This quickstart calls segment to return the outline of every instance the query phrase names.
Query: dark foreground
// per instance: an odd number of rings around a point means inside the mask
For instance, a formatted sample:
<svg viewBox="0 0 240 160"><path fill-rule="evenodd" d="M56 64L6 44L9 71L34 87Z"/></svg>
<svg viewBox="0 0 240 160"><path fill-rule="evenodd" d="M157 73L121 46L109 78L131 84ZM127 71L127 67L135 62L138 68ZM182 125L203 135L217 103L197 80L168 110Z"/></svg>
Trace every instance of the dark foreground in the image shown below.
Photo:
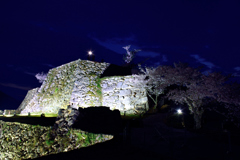
<svg viewBox="0 0 240 160"><path fill-rule="evenodd" d="M51 155L43 157L37 158L38 159L47 160L60 159L64 159L68 160L69 159L73 160L86 159L97 160L101 159L108 160L137 160L169 160L173 158L163 156L163 155L150 151L134 146L130 145L126 145L121 142L117 139L115 137L115 139L99 144L94 145L89 147L83 148L65 153L61 153L56 155Z"/></svg>
<svg viewBox="0 0 240 160"><path fill-rule="evenodd" d="M203 129L198 132L190 131L184 128L178 129L167 126L163 121L165 117L160 113L152 115L142 120L142 126L134 126L129 129L128 135L125 140L122 135L115 136L114 139L106 142L85 148L71 151L67 153L63 153L37 158L40 159L102 159L108 160L109 159L138 160L210 160L240 160L240 132L223 130L215 123L208 123Z"/></svg>
<svg viewBox="0 0 240 160"><path fill-rule="evenodd" d="M97 159L95 160L103 159L107 160L110 159L119 160L117 159L126 160L164 160L236 160L240 160L240 132L238 131L223 130L219 124L214 122L209 122L205 124L203 129L198 132L191 131L184 128L178 129L168 126L164 123L165 115L161 113L158 113L142 119L142 125L131 125L124 122L123 127L130 126L127 132L123 129L121 133L115 135L114 139L106 142L97 144L92 146L71 151L37 158L38 159L64 159L68 160L81 159ZM55 122L53 118L47 122L51 125ZM126 132L128 137L123 136ZM81 124L86 130L86 126ZM95 129L100 127L91 127ZM98 123L94 125L100 125Z"/></svg>

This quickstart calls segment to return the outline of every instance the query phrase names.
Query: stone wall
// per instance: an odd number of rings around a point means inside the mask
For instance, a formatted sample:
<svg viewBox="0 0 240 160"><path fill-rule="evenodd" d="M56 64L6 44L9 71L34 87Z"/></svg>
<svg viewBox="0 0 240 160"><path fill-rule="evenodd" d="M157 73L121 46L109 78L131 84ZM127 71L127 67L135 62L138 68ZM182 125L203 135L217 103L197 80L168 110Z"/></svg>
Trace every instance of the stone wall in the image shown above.
<svg viewBox="0 0 240 160"><path fill-rule="evenodd" d="M29 103L33 98L35 94L36 95L39 88L35 88L33 89L28 91L26 96L25 97L25 98L22 102L18 108L18 111L22 111Z"/></svg>
<svg viewBox="0 0 240 160"><path fill-rule="evenodd" d="M4 110L3 115L6 115L4 116L9 115L15 115L16 114L16 110Z"/></svg>
<svg viewBox="0 0 240 160"><path fill-rule="evenodd" d="M53 137L51 135L52 127L48 127L36 125L31 125L14 122L8 122L0 121L0 159L26 159L31 158L31 159L51 154L56 154L62 152L67 152L71 150L77 149L89 146L97 143L106 141L112 139L113 137L112 135L96 134L87 132L77 129L71 129L64 135L58 134Z"/></svg>
<svg viewBox="0 0 240 160"><path fill-rule="evenodd" d="M101 63L84 60L80 60L74 61L69 63L50 70L45 81L43 83L39 89L35 89L29 92L24 101L21 105L18 110L21 110L21 114L33 113L38 114L44 113L47 114L57 114L59 109L66 109L68 105L70 105L77 109L79 106L84 108L92 106L105 106L110 107L111 110L117 109L123 114L136 114L144 112L148 109L148 102L146 92L146 90L139 85L136 80L142 76L116 76L104 77L100 78L103 73L107 68L111 64L107 63ZM33 95L34 91L36 93Z"/></svg>
<svg viewBox="0 0 240 160"><path fill-rule="evenodd" d="M69 105L72 94L74 94L73 90L77 88L75 86L88 88L88 87L94 84L90 84L92 78L100 75L106 68L110 64L106 63L100 63L89 61L83 61L79 59L79 60L74 61L64 65L62 65L49 71L46 79L33 97L31 101L25 106L21 113L22 114L27 114L28 112L33 113L39 114L44 113L58 113L58 109L65 109ZM85 82L84 87L83 84L80 86L77 85L80 80ZM91 92L87 92L86 96L92 96Z"/></svg>
<svg viewBox="0 0 240 160"><path fill-rule="evenodd" d="M74 85L70 100L70 104L75 108L81 107L96 106L101 106L102 104L101 86L99 76L95 75L83 76L82 75L75 81Z"/></svg>
<svg viewBox="0 0 240 160"><path fill-rule="evenodd" d="M101 82L102 92L102 105L105 106L110 106L111 109L118 109L121 113L122 114L136 114L144 112L149 109L148 108L148 102L146 90L140 86L135 86L138 84L137 79L141 77L136 75L134 76L119 76L113 77L103 78Z"/></svg>

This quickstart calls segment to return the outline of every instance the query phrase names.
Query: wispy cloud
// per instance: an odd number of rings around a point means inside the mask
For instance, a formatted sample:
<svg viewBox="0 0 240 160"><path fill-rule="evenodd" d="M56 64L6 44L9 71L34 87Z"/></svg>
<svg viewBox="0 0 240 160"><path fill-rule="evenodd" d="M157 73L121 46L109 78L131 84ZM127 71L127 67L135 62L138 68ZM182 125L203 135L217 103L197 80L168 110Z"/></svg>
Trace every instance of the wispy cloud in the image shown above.
<svg viewBox="0 0 240 160"><path fill-rule="evenodd" d="M117 53L121 54L125 54L125 50L123 48L124 46L131 45L130 51L132 49L141 49L141 52L138 52L137 55L141 57L155 57L160 56L160 53L159 53L152 51L144 51L142 48L132 44L135 40L134 36L129 36L131 37L121 38L114 38L105 40L101 40L96 38L91 38L94 40L99 44L104 47Z"/></svg>
<svg viewBox="0 0 240 160"><path fill-rule="evenodd" d="M235 69L233 70L238 71L232 74L234 77L240 77L240 67L238 66L233 68Z"/></svg>
<svg viewBox="0 0 240 160"><path fill-rule="evenodd" d="M214 72L213 71L209 69L210 70L206 70L202 72L202 74L207 75L210 73Z"/></svg>
<svg viewBox="0 0 240 160"><path fill-rule="evenodd" d="M167 55L162 55L162 59L161 57L160 61L156 62L152 62L153 66L152 64L152 67L157 67L161 65L163 65L164 62L168 62L168 60L166 56Z"/></svg>
<svg viewBox="0 0 240 160"><path fill-rule="evenodd" d="M26 71L23 72L26 74L35 76L36 74L37 73L33 73Z"/></svg>
<svg viewBox="0 0 240 160"><path fill-rule="evenodd" d="M232 75L235 77L240 77L240 74L238 73L233 73Z"/></svg>
<svg viewBox="0 0 240 160"><path fill-rule="evenodd" d="M18 66L10 64L5 65L9 68L10 68L15 71L23 73L34 76L38 73L34 73L34 71L33 67L23 66Z"/></svg>
<svg viewBox="0 0 240 160"><path fill-rule="evenodd" d="M240 71L240 67L238 66L239 67L235 67L234 70L236 71Z"/></svg>
<svg viewBox="0 0 240 160"><path fill-rule="evenodd" d="M211 62L209 62L205 60L205 59L200 57L199 55L195 54L193 55L189 55L198 61L200 63L205 65L209 68L212 69L213 67L217 67Z"/></svg>
<svg viewBox="0 0 240 160"><path fill-rule="evenodd" d="M167 62L168 60L166 56L167 55L162 55L162 60L163 62Z"/></svg>
<svg viewBox="0 0 240 160"><path fill-rule="evenodd" d="M43 64L41 65L47 66L51 68L54 68L57 67L51 64Z"/></svg>
<svg viewBox="0 0 240 160"><path fill-rule="evenodd" d="M33 88L31 87L21 86L16 84L10 83L0 83L0 85L7 87L14 88L22 90L30 90Z"/></svg>
<svg viewBox="0 0 240 160"><path fill-rule="evenodd" d="M141 51L137 53L138 56L145 57L154 57L152 58L159 56L160 56L160 54L156 52L148 51Z"/></svg>
<svg viewBox="0 0 240 160"><path fill-rule="evenodd" d="M123 54L125 51L122 47L129 45L129 42L135 39L134 38L133 36L129 36L131 37L121 38L123 39L117 38L113 38L105 40L99 40L101 39L90 37L94 40L99 44L104 47L115 52L120 53L118 54ZM133 48L132 44L131 47L132 48ZM137 49L139 48L134 48Z"/></svg>

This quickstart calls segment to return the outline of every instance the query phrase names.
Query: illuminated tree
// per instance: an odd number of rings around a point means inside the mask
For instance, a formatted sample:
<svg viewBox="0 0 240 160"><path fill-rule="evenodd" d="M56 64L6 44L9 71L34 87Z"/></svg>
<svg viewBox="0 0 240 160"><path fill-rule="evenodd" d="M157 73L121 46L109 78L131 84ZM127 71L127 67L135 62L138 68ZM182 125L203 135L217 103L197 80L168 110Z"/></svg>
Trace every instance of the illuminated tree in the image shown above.
<svg viewBox="0 0 240 160"><path fill-rule="evenodd" d="M234 91L236 87L229 85L225 85L230 76L225 76L219 73L212 73L205 75L200 72L200 68L197 69L189 67L188 65L183 63L178 64L174 64L174 67L170 66L160 66L154 69L154 68L151 69L146 67L146 71L140 68L141 70L146 76L148 80L147 86L147 90L150 96L153 100L156 108L157 104L157 98L159 94L165 93L165 97L173 101L178 104L178 103L187 105L190 112L194 116L195 126L196 130L201 128L201 123L202 115L205 109L207 109L203 107L208 103L213 100L217 100L218 102L226 104L226 107L230 110L233 110L234 106L239 105L239 92ZM156 96L155 101L152 97L152 94ZM227 114L232 114L232 111L231 111ZM234 110L238 109L236 106Z"/></svg>
<svg viewBox="0 0 240 160"><path fill-rule="evenodd" d="M218 112L219 107L204 108L205 105L214 100L224 105L228 112L222 114L228 119L232 119L235 114L236 117L236 113L239 113L240 99L240 84L236 83L232 84L233 83L227 83L230 77L231 76L225 76L219 73L210 73L207 75L202 74L199 70L189 67L185 64L180 63L178 64L174 64L175 68L172 68L172 72L169 72L167 77L175 77L170 80L171 84L175 84L176 87L168 92L166 95L167 98L177 103L183 104L187 104L191 114L193 114L195 122L195 129L201 129L201 123L202 115L205 109L212 109Z"/></svg>
<svg viewBox="0 0 240 160"><path fill-rule="evenodd" d="M156 109L159 95L164 93L164 89L166 86L165 79L162 78L160 72L157 73L156 70L158 68L145 67L145 70L142 68L140 64L138 66L141 72L144 73L146 83L145 83L144 87L147 91L148 96L152 99L155 105L154 105L153 109ZM155 96L155 98L152 97Z"/></svg>
<svg viewBox="0 0 240 160"><path fill-rule="evenodd" d="M229 83L225 84L220 88L219 89L219 93L217 96L217 101L224 105L228 112L226 112L228 113L220 112L217 107L214 107L213 110L225 116L227 121L231 121L233 122L235 117L239 118L240 114L240 84L235 82L233 83ZM235 125L239 126L239 122L235 122L234 121Z"/></svg>
<svg viewBox="0 0 240 160"><path fill-rule="evenodd" d="M226 79L227 78L222 75L217 73L212 73L207 76L206 76L202 74L198 71L194 71L194 69L192 68L188 68L190 72L188 73L191 73L186 76L186 75L180 72L178 72L179 76L181 76L181 82L176 84L179 86L175 89L169 91L166 96L169 99L181 104L187 104L191 114L193 114L195 122L195 126L196 130L201 128L201 123L202 115L205 109L203 106L207 103L213 99L217 99L217 94L218 95L220 94L218 88L222 86ZM178 66L174 69L178 70L180 66ZM191 76L192 73L192 77L190 79L189 75Z"/></svg>
<svg viewBox="0 0 240 160"><path fill-rule="evenodd" d="M131 46L132 45L128 45L128 46L123 47L126 51L127 52L126 57L124 57L125 62L128 64L131 62L137 52L142 51L140 50L134 49L133 51L129 51L129 50Z"/></svg>
<svg viewBox="0 0 240 160"><path fill-rule="evenodd" d="M42 72L43 73L39 73L34 76L39 80L39 83L43 83L47 76L47 74Z"/></svg>

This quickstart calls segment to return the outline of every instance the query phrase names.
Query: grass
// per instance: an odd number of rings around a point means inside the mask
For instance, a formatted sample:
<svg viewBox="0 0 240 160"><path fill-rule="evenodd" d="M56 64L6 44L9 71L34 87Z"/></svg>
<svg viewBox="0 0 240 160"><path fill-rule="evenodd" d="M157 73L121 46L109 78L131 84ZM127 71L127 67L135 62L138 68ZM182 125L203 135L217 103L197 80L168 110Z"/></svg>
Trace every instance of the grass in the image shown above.
<svg viewBox="0 0 240 160"><path fill-rule="evenodd" d="M125 120L129 119L134 119L143 118L147 117L141 114L135 114L133 115L121 115L122 120L123 119L127 119Z"/></svg>
<svg viewBox="0 0 240 160"><path fill-rule="evenodd" d="M7 117L18 118L33 117L42 117L42 114L38 113L40 114L30 114L30 116L27 114L23 114L7 115L0 115L0 117ZM133 119L146 117L141 114L133 114L131 115L121 115L122 119ZM56 117L59 115L57 114L44 114L43 118L44 117Z"/></svg>
<svg viewBox="0 0 240 160"><path fill-rule="evenodd" d="M12 115L14 114L10 115L0 115L0 117L11 117L15 118L30 117L40 117L43 115L41 114L30 114L30 116L27 115L29 114L18 114ZM57 114L44 114L44 117L56 117L59 115Z"/></svg>

